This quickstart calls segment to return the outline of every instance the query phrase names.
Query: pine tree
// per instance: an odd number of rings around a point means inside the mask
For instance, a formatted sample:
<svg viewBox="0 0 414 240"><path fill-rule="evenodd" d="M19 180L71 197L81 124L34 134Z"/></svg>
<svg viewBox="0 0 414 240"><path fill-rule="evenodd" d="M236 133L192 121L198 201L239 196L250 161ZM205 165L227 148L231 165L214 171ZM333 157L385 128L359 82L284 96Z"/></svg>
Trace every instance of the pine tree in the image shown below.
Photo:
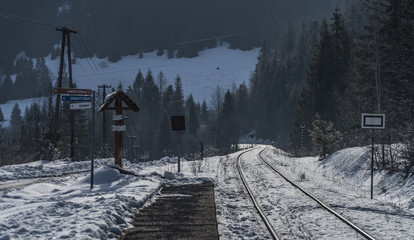
<svg viewBox="0 0 414 240"><path fill-rule="evenodd" d="M160 104L161 102L161 98L159 90L156 84L151 71L149 70L145 78L145 81L142 88L142 111L141 109L142 121L141 129L142 133L142 137L146 140L142 143L143 148L151 152L153 151L153 145L155 142L156 138L157 129L160 118L161 110Z"/></svg>
<svg viewBox="0 0 414 240"><path fill-rule="evenodd" d="M166 90L167 80L163 72L161 70L157 76L157 85L161 94Z"/></svg>
<svg viewBox="0 0 414 240"><path fill-rule="evenodd" d="M165 91L164 92L162 96L162 101L164 109L167 113L167 114L171 116L173 111L172 107L173 102L174 90L172 86L173 85L169 85Z"/></svg>
<svg viewBox="0 0 414 240"><path fill-rule="evenodd" d="M195 104L191 94L190 94L188 102L188 127L189 133L193 135L194 136L196 136L197 132L200 127L199 120L196 109L196 104ZM187 107L187 104L186 105Z"/></svg>
<svg viewBox="0 0 414 240"><path fill-rule="evenodd" d="M209 117L209 113L206 102L204 99L201 107L200 118L201 124L205 124L208 123Z"/></svg>
<svg viewBox="0 0 414 240"><path fill-rule="evenodd" d="M233 146L237 146L238 140L238 125L234 113L235 113L234 98L228 89L224 97L223 105L220 116L218 120L217 146L224 152L229 152Z"/></svg>
<svg viewBox="0 0 414 240"><path fill-rule="evenodd" d="M330 154L336 150L336 146L341 137L340 132L335 130L331 121L322 120L319 114L315 114L315 119L312 123L313 129L308 131L311 137L312 137L312 141L318 149L318 154L322 155L322 159L325 159L326 155Z"/></svg>
<svg viewBox="0 0 414 240"><path fill-rule="evenodd" d="M155 145L156 150L155 151L155 157L159 158L160 157L167 155L165 154L170 154L172 149L172 133L170 123L168 116L168 115L165 111L162 115L162 117L158 127L156 144Z"/></svg>
<svg viewBox="0 0 414 240"><path fill-rule="evenodd" d="M22 124L22 120L21 111L18 104L16 102L12 110L10 121L10 130L12 138L12 139L16 140L19 138Z"/></svg>
<svg viewBox="0 0 414 240"><path fill-rule="evenodd" d="M177 75L177 77L175 80L175 87L173 96L172 101L172 110L171 114L177 116L183 116L185 112L184 107L184 98L183 93L182 82L180 76Z"/></svg>

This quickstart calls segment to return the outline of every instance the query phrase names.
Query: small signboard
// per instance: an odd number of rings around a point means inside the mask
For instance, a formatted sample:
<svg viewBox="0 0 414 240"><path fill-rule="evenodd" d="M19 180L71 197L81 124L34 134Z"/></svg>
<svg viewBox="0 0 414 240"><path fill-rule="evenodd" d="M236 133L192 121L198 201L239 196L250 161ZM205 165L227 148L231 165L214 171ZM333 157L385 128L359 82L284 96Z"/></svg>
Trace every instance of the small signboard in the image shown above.
<svg viewBox="0 0 414 240"><path fill-rule="evenodd" d="M119 121L129 118L127 116L121 115L113 115L113 121Z"/></svg>
<svg viewBox="0 0 414 240"><path fill-rule="evenodd" d="M111 131L119 132L123 132L126 131L126 125L112 125L111 127Z"/></svg>
<svg viewBox="0 0 414 240"><path fill-rule="evenodd" d="M384 129L385 127L385 114L374 114L364 113L363 112L362 117L361 127L367 129Z"/></svg>
<svg viewBox="0 0 414 240"><path fill-rule="evenodd" d="M67 96L61 96L62 101L77 102L90 102L92 98L91 96L80 96L71 95Z"/></svg>
<svg viewBox="0 0 414 240"><path fill-rule="evenodd" d="M54 88L53 91L56 94L64 94L73 95L71 94L78 95L90 95L92 94L92 90L90 89L84 89L66 88Z"/></svg>
<svg viewBox="0 0 414 240"><path fill-rule="evenodd" d="M70 109L74 110L83 109L90 109L92 106L93 105L89 102L85 102L87 103L71 103L70 105Z"/></svg>
<svg viewBox="0 0 414 240"><path fill-rule="evenodd" d="M185 117L183 116L171 116L171 120L172 130L178 131L185 130Z"/></svg>

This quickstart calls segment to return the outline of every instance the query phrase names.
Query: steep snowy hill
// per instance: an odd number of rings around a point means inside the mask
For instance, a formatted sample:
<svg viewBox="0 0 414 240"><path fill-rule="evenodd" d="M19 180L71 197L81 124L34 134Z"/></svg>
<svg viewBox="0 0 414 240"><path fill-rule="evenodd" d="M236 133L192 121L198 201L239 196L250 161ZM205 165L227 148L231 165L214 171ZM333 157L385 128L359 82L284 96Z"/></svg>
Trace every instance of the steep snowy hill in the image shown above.
<svg viewBox="0 0 414 240"><path fill-rule="evenodd" d="M167 83L174 85L175 78L179 75L182 80L183 88L185 97L192 93L195 101L200 103L205 99L208 105L212 94L218 85L225 90L232 89L233 83L237 86L245 81L246 85L255 66L259 49L258 48L247 51L229 49L227 45L223 45L212 49L207 49L200 52L198 57L190 58L178 58L168 59L166 53L161 56L157 56L156 52L144 53L142 59L137 55L124 57L117 62L111 63L106 59L92 58L93 63L87 61L91 59L77 59L77 63L73 65L73 79L79 88L84 88L97 89L97 86L103 84L109 84L116 88L120 82L125 88L133 83L139 70L146 76L148 70L151 70L155 78L161 70L167 78ZM58 73L59 59L47 61L47 65L52 70L54 77L51 78L56 80Z"/></svg>
<svg viewBox="0 0 414 240"><path fill-rule="evenodd" d="M195 101L201 103L204 99L209 106L212 94L218 86L224 90L232 89L233 85L237 86L243 83L249 84L249 79L251 74L254 70L259 50L258 48L247 51L229 49L227 45L223 45L212 49L207 49L200 52L198 57L192 58L178 58L168 59L165 53L163 56L157 56L156 52L144 53L142 59L137 56L126 56L117 62L112 63L106 59L101 59L94 57L90 59L82 58L77 58L76 63L72 65L73 79L79 88L87 88L96 90L98 85L106 84L116 88L120 82L125 89L130 85L132 85L139 70L145 75L151 70L155 79L161 70L167 79L167 84L174 85L175 78L179 75L182 80L184 95L186 97L192 94ZM6 120L2 126L7 128L14 103L18 103L19 107L22 111L33 102L40 102L43 100L38 98L34 99L14 100L0 105L2 111ZM59 59L52 60L48 58L45 63L50 68L53 80L57 80L59 65Z"/></svg>

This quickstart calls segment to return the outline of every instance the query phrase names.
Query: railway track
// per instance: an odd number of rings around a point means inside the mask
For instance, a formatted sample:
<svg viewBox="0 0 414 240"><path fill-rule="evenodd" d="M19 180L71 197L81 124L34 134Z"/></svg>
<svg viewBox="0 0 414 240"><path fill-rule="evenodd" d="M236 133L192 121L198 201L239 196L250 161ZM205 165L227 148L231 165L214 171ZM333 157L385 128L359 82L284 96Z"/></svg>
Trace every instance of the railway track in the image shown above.
<svg viewBox="0 0 414 240"><path fill-rule="evenodd" d="M299 190L308 197L318 204L321 208L325 210L347 225L354 230L358 234L366 239L372 240L376 239L370 235L357 226L335 211L312 194L304 189L298 185L292 180L283 174L266 161L262 155L262 153L268 148L266 147L261 150L257 156L257 158L261 161L270 169L275 173L281 177L291 185L295 188ZM271 222L266 215L258 202L257 198L252 191L246 179L246 175L241 165L241 159L243 155L257 148L254 148L241 153L237 159L237 167L240 177L245 188L249 196L252 201L255 208L269 231L269 233L272 237L272 238L277 240L281 239L277 232L274 226L272 226Z"/></svg>

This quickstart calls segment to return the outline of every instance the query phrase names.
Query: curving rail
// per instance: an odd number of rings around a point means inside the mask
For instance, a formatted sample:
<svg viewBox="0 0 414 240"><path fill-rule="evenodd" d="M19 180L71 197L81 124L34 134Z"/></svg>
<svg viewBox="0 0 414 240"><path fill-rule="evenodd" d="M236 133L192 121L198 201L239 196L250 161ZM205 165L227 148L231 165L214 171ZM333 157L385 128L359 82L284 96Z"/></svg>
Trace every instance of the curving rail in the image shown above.
<svg viewBox="0 0 414 240"><path fill-rule="evenodd" d="M320 206L328 211L353 229L367 239L371 240L375 240L375 238L370 235L345 218L336 212L321 201L312 194L307 191L296 184L295 185L294 181L284 175L267 162L262 156L262 152L268 148L266 146L258 155L261 160L271 169L279 175L296 188L303 192L303 193L311 198L320 205Z"/></svg>
<svg viewBox="0 0 414 240"><path fill-rule="evenodd" d="M245 179L243 171L240 165L240 159L242 155L248 152L253 150L255 148L242 152L237 158L237 167L240 177L241 175L242 182L250 197L258 213L262 219L264 223L270 234L274 240L280 240L280 239L276 232L273 228L263 211L258 203L251 190L247 183L246 179Z"/></svg>

